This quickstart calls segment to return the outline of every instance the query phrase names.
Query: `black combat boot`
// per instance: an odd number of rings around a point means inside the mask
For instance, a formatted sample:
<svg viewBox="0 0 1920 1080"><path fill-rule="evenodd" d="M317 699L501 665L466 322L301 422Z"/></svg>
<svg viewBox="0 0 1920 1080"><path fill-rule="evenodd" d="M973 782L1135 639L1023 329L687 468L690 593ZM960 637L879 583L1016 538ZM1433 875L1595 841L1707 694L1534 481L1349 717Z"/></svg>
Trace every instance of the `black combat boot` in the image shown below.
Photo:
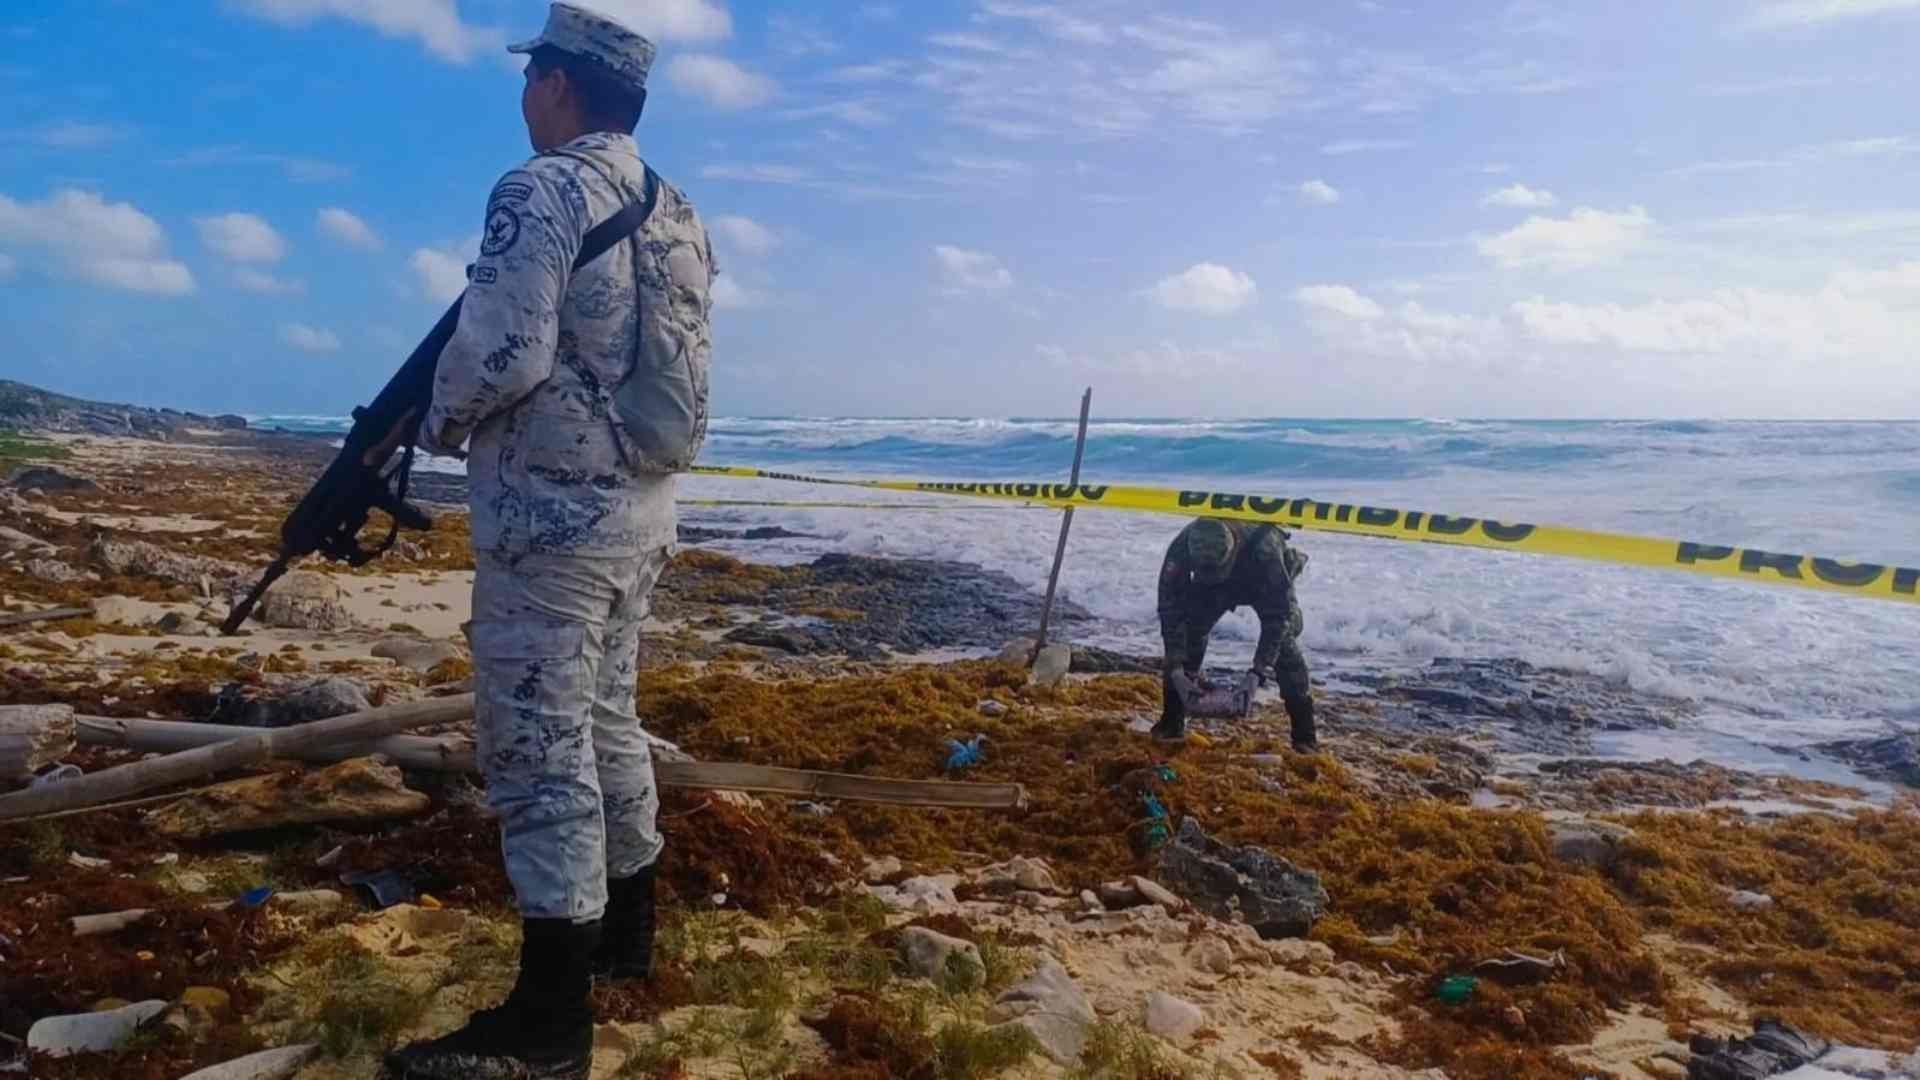
<svg viewBox="0 0 1920 1080"><path fill-rule="evenodd" d="M1293 749L1297 752L1305 754L1316 752L1318 748L1313 699L1308 697L1295 701L1289 700L1285 704L1291 723L1291 737Z"/></svg>
<svg viewBox="0 0 1920 1080"><path fill-rule="evenodd" d="M502 1005L473 1014L466 1026L444 1037L395 1050L386 1055L384 1076L392 1080L587 1080L591 1072L594 1026L588 999L591 960L602 930L599 921L578 925L567 919L523 919L524 934L517 983Z"/></svg>
<svg viewBox="0 0 1920 1080"><path fill-rule="evenodd" d="M593 974L604 978L648 980L651 976L655 926L655 895L656 867L651 865L628 877L608 879L608 904L602 924L602 937L594 955Z"/></svg>
<svg viewBox="0 0 1920 1080"><path fill-rule="evenodd" d="M1163 714L1161 720L1151 729L1150 734L1155 740L1172 741L1184 741L1186 734L1186 687L1176 681L1173 670L1163 671Z"/></svg>

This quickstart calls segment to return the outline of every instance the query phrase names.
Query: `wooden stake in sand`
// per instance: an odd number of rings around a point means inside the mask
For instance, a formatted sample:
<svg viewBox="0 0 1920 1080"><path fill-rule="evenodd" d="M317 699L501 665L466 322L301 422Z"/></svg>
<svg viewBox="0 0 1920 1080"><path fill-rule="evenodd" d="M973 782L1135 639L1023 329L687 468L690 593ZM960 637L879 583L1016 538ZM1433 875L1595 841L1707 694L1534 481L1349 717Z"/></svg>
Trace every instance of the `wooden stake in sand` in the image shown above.
<svg viewBox="0 0 1920 1080"><path fill-rule="evenodd" d="M277 756L297 758L319 746L366 741L412 729L454 723L472 715L472 695L461 696L383 707L280 729L267 730L219 728L226 740L149 760L130 763L39 788L0 795L0 820L34 816L105 803L218 773L255 766Z"/></svg>
<svg viewBox="0 0 1920 1080"><path fill-rule="evenodd" d="M75 744L75 722L72 708L62 705L0 706L0 788L28 783L38 770L59 760L71 752Z"/></svg>
<svg viewBox="0 0 1920 1080"><path fill-rule="evenodd" d="M1063 563L1069 532L1074 514L1073 506L1064 510L1054 559L1050 573L1034 653L1035 659L1046 645L1051 613L1060 571ZM1078 486L1083 457L1089 416L1092 391L1090 387L1084 391L1080 409L1075 451L1070 478L1070 486Z"/></svg>

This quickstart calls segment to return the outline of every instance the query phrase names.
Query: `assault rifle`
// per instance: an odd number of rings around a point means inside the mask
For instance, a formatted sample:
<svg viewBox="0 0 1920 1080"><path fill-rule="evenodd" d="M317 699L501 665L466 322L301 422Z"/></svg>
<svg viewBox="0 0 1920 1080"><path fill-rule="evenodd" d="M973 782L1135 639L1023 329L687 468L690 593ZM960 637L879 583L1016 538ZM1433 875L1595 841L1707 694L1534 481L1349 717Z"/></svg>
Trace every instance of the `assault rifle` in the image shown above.
<svg viewBox="0 0 1920 1080"><path fill-rule="evenodd" d="M392 548L401 527L422 531L432 528L431 518L406 500L419 425L430 403L438 358L456 328L461 301L457 298L370 405L353 409L353 425L334 460L282 524L280 553L245 598L232 610L220 629L224 635L236 634L264 593L297 560L313 553L354 566L361 566ZM392 523L384 539L373 549L362 548L357 537L375 507L387 513Z"/></svg>
<svg viewBox="0 0 1920 1080"><path fill-rule="evenodd" d="M431 518L406 501L419 425L431 403L437 362L457 325L462 300L457 298L371 404L352 410L354 424L336 458L282 524L280 553L248 594L230 613L220 629L227 635L236 634L264 593L297 560L313 553L358 567L391 549L401 527L422 531L431 529ZM641 228L656 205L660 183L648 168L644 196L586 232L571 270L577 271ZM392 519L386 536L376 548L362 549L357 536L377 507Z"/></svg>

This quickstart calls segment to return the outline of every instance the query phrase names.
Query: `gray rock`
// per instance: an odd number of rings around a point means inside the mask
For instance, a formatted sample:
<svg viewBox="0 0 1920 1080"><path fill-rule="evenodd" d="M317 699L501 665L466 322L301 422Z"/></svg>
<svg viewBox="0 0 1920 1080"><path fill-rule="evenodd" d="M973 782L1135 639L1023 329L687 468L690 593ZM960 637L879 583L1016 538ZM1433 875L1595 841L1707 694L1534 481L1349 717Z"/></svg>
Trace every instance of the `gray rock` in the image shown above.
<svg viewBox="0 0 1920 1080"><path fill-rule="evenodd" d="M267 593L256 610L255 618L265 625L274 628L327 630L345 629L353 625L353 619L344 605L342 590L330 576L312 571L294 571L289 573Z"/></svg>
<svg viewBox="0 0 1920 1080"><path fill-rule="evenodd" d="M465 655L457 646L449 642L405 637L390 637L377 642L369 652L372 656L391 660L414 671L425 673L444 661L461 658Z"/></svg>
<svg viewBox="0 0 1920 1080"><path fill-rule="evenodd" d="M893 855L869 859L863 871L864 880L870 883L879 883L902 872L904 868L902 861Z"/></svg>
<svg viewBox="0 0 1920 1080"><path fill-rule="evenodd" d="M109 573L153 577L179 584L200 586L203 578L220 583L236 581L246 576L247 568L218 560L178 553L144 541L117 540L104 533L96 536L89 549L89 560ZM288 574L286 581L307 571Z"/></svg>
<svg viewBox="0 0 1920 1080"><path fill-rule="evenodd" d="M0 550L23 551L37 554L50 553L58 550L55 545L19 530L0 525Z"/></svg>
<svg viewBox="0 0 1920 1080"><path fill-rule="evenodd" d="M26 572L33 577L43 582L62 584L83 580L93 576L88 573L77 569L59 560L50 558L29 559L24 565Z"/></svg>
<svg viewBox="0 0 1920 1080"><path fill-rule="evenodd" d="M1105 911L1105 907L1098 895L1091 890L1081 890L1080 898L1083 909L1092 913L1101 913Z"/></svg>
<svg viewBox="0 0 1920 1080"><path fill-rule="evenodd" d="M88 491L97 489L97 484L92 480L67 474L53 468L41 466L33 466L16 470L7 481L16 489L37 489L44 492L65 491Z"/></svg>
<svg viewBox="0 0 1920 1080"><path fill-rule="evenodd" d="M1001 995L987 1017L1001 1026L1019 1025L1031 1032L1048 1058L1061 1065L1072 1065L1078 1061L1085 1047L1088 1028L1096 1021L1096 1015L1085 994L1054 958L1047 957L1033 975Z"/></svg>
<svg viewBox="0 0 1920 1080"><path fill-rule="evenodd" d="M1056 890L1056 883L1050 868L1041 860L1017 856L1007 862L990 866L980 871L977 879L980 886L992 892L1008 892L1019 890L1050 893Z"/></svg>
<svg viewBox="0 0 1920 1080"><path fill-rule="evenodd" d="M320 1048L317 1044L302 1044L259 1052L239 1059L201 1069L185 1076L180 1080L288 1080L317 1055Z"/></svg>
<svg viewBox="0 0 1920 1080"><path fill-rule="evenodd" d="M1151 879L1135 875L1130 883L1134 891L1144 902L1161 906L1169 913L1176 913L1188 906L1181 898Z"/></svg>
<svg viewBox="0 0 1920 1080"><path fill-rule="evenodd" d="M949 965L956 956L963 958L962 962L973 965L976 971L984 972L984 964L977 946L970 942L950 937L924 927L907 927L900 935L898 947L909 973L915 977L938 981L949 969Z"/></svg>
<svg viewBox="0 0 1920 1080"><path fill-rule="evenodd" d="M31 1026L27 1036L28 1049L55 1057L63 1057L71 1054L106 1052L119 1048L134 1036L141 1027L167 1011L169 1004L162 1000L147 1000L109 1011L42 1018Z"/></svg>
<svg viewBox="0 0 1920 1080"><path fill-rule="evenodd" d="M1051 644L1041 648L1033 663L1030 683L1042 687L1053 687L1063 682L1071 669L1072 651L1069 645Z"/></svg>
<svg viewBox="0 0 1920 1080"><path fill-rule="evenodd" d="M1006 715L1009 710L1005 704L993 699L981 700L977 705L977 711L985 717L996 718Z"/></svg>
<svg viewBox="0 0 1920 1080"><path fill-rule="evenodd" d="M188 616L178 611L168 611L154 625L165 634L177 634L189 628L191 624Z"/></svg>
<svg viewBox="0 0 1920 1080"><path fill-rule="evenodd" d="M1098 889L1098 897L1104 906L1111 909L1119 910L1137 906L1146 902L1135 887L1131 879L1126 881L1102 883Z"/></svg>
<svg viewBox="0 0 1920 1080"><path fill-rule="evenodd" d="M114 624L136 627L144 625L147 620L136 601L122 596L105 596L92 599L89 603L94 620L101 623Z"/></svg>
<svg viewBox="0 0 1920 1080"><path fill-rule="evenodd" d="M1225 940L1215 937L1206 937L1195 943L1188 953L1188 958L1199 971L1217 975L1226 975L1233 970L1236 960L1233 947Z"/></svg>
<svg viewBox="0 0 1920 1080"><path fill-rule="evenodd" d="M1151 1034L1170 1041L1183 1041L1205 1025L1205 1014L1199 1006L1160 991L1154 991L1147 996L1144 1011L1144 1025Z"/></svg>
<svg viewBox="0 0 1920 1080"><path fill-rule="evenodd" d="M1029 663L1037 644L1036 639L1024 637L1010 641L1003 647L998 655L999 662L1024 667Z"/></svg>
<svg viewBox="0 0 1920 1080"><path fill-rule="evenodd" d="M1331 902L1318 875L1254 845L1232 848L1208 836L1192 817L1185 818L1173 840L1161 850L1158 875L1176 892L1206 914L1229 921L1236 913L1264 938L1303 937Z"/></svg>
<svg viewBox="0 0 1920 1080"><path fill-rule="evenodd" d="M1745 911L1756 911L1771 908L1775 902L1771 896L1761 893L1743 890L1729 890L1729 900L1735 908Z"/></svg>
<svg viewBox="0 0 1920 1080"><path fill-rule="evenodd" d="M363 711L372 707L363 685L351 679L335 676L313 680L278 698L255 697L252 689L235 683L223 689L215 702L214 717L215 722L258 727L281 727Z"/></svg>
<svg viewBox="0 0 1920 1080"><path fill-rule="evenodd" d="M1603 870L1610 868L1617 858L1620 844L1633 836L1631 829L1609 823L1581 820L1566 820L1549 822L1551 851L1555 858L1567 863Z"/></svg>

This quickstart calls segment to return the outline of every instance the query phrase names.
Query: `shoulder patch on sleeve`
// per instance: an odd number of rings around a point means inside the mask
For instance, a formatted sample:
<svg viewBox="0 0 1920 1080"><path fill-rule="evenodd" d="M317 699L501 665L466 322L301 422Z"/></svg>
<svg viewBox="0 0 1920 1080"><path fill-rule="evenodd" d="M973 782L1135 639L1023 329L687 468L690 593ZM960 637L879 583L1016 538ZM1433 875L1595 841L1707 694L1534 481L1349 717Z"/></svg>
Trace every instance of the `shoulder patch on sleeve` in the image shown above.
<svg viewBox="0 0 1920 1080"><path fill-rule="evenodd" d="M526 180L511 175L498 183L489 197L488 204L490 208L505 204L525 204L531 197L533 190L532 184Z"/></svg>
<svg viewBox="0 0 1920 1080"><path fill-rule="evenodd" d="M485 233L480 249L483 256L497 256L510 250L518 241L521 230L521 220L518 211L510 205L502 203L490 206L485 223Z"/></svg>

